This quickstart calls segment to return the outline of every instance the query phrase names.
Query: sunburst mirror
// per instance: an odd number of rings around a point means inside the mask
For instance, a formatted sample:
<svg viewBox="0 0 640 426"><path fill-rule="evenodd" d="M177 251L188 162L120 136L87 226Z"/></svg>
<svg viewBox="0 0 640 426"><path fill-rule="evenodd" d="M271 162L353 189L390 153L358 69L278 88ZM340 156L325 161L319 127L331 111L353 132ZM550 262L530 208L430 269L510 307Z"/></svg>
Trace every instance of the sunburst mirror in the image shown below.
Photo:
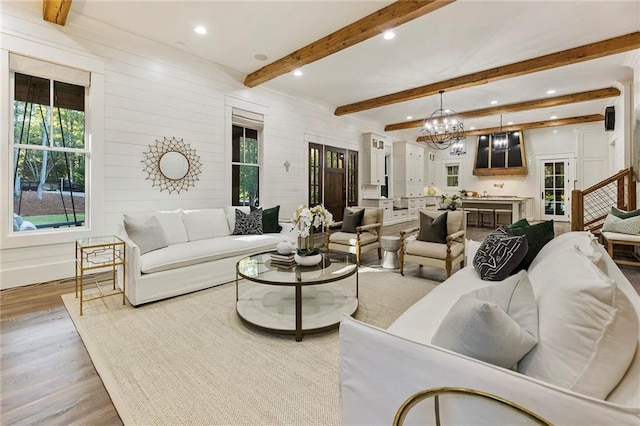
<svg viewBox="0 0 640 426"><path fill-rule="evenodd" d="M170 193L174 191L178 193L183 190L187 191L189 187L194 186L201 171L201 165L200 158L190 146L181 139L164 137L163 140L156 140L155 145L149 145L149 150L144 153L145 158L141 161L144 165L144 170L147 174L147 180L152 180L152 187L160 187L160 191L166 190Z"/></svg>

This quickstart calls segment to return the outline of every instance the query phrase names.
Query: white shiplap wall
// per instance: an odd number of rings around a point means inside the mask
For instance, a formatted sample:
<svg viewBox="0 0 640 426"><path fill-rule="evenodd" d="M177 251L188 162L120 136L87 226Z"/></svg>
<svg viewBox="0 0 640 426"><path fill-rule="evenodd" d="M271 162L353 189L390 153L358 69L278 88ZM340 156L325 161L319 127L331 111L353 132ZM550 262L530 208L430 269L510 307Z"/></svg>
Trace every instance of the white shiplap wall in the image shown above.
<svg viewBox="0 0 640 426"><path fill-rule="evenodd" d="M2 51L5 56L11 51L37 57L43 48L60 63L68 65L66 58L75 56L96 62L104 69L104 117L97 117L97 129L93 138L97 181L92 183L93 202L98 214L93 216L91 235L116 233L123 213L163 209L219 207L230 204L230 155L228 147L231 107L240 105L265 114L261 201L265 207L281 204L281 219L289 218L296 207L307 200L307 142L311 141L360 151L361 133L382 130L382 125L333 115L333 107L305 99L292 97L264 88L247 89L241 82L244 76L168 47L135 37L104 24L79 18L63 27L43 22L38 12L15 5L2 5L0 30ZM0 251L0 289L73 276L73 242L77 235L56 236L52 241L40 235L18 244L8 243L9 209L2 202L3 246ZM178 194L161 192L147 180L141 162L148 145L165 136L184 139L199 155L203 167L196 186ZM7 126L3 126L2 142L6 156L8 140ZM1 161L2 176L9 176L7 161ZM2 123L8 123L5 94ZM3 182L3 197L7 195L10 186ZM291 163L290 172L285 172L284 161Z"/></svg>

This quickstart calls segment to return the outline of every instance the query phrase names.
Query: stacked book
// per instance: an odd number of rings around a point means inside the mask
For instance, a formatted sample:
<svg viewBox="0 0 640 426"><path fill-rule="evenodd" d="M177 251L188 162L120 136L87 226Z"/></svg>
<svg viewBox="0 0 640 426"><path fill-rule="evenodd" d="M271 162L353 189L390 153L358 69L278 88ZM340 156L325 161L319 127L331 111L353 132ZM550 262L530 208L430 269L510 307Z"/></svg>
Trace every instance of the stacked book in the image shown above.
<svg viewBox="0 0 640 426"><path fill-rule="evenodd" d="M296 265L294 257L294 253L284 255L276 253L271 253L271 265L277 267L286 268L290 268Z"/></svg>

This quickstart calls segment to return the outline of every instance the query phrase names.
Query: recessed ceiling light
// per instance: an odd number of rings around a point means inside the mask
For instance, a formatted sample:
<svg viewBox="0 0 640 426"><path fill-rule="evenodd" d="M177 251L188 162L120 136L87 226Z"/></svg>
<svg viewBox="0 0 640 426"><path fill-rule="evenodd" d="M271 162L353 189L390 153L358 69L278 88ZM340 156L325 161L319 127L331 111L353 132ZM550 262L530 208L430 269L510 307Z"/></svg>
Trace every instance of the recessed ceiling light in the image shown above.
<svg viewBox="0 0 640 426"><path fill-rule="evenodd" d="M553 130L553 133L557 133L558 131L557 130Z"/></svg>
<svg viewBox="0 0 640 426"><path fill-rule="evenodd" d="M554 115L549 118L551 119L557 119L558 118L557 115Z"/></svg>
<svg viewBox="0 0 640 426"><path fill-rule="evenodd" d="M498 104L498 101L497 100L493 100L489 103L492 105Z"/></svg>
<svg viewBox="0 0 640 426"><path fill-rule="evenodd" d="M512 125L513 123L514 122L511 121L507 122L507 125Z"/></svg>
<svg viewBox="0 0 640 426"><path fill-rule="evenodd" d="M407 116L406 118L407 120L411 120L412 118L412 116Z"/></svg>
<svg viewBox="0 0 640 426"><path fill-rule="evenodd" d="M556 90L555 89L551 89L546 92L548 95L555 94L556 92Z"/></svg>
<svg viewBox="0 0 640 426"><path fill-rule="evenodd" d="M207 34L207 29L203 26L197 26L194 28L194 32L195 32L198 34L203 35Z"/></svg>
<svg viewBox="0 0 640 426"><path fill-rule="evenodd" d="M476 129L473 125L472 127L471 125L470 130L475 130Z"/></svg>
<svg viewBox="0 0 640 426"><path fill-rule="evenodd" d="M387 31L385 32L384 32L383 36L385 40L390 40L394 38L395 38L395 33L392 31Z"/></svg>
<svg viewBox="0 0 640 426"><path fill-rule="evenodd" d="M264 61L268 59L268 56L264 54L259 53L254 55L254 59L261 61Z"/></svg>
<svg viewBox="0 0 640 426"><path fill-rule="evenodd" d="M293 73L293 75L298 77L303 75L303 73L300 69L296 69Z"/></svg>

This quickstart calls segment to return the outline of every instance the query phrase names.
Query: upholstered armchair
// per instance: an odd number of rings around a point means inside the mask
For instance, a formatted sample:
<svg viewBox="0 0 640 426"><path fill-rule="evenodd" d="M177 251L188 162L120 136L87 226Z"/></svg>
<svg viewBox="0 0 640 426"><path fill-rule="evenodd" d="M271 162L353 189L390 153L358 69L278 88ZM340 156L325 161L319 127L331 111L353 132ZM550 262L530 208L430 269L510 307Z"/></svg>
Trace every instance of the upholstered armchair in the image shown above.
<svg viewBox="0 0 640 426"><path fill-rule="evenodd" d="M420 227L416 227L400 232L400 271L403 276L405 263L416 263L447 270L447 278L451 276L453 265L460 263L460 268L464 267L465 251L466 214L463 210L449 211L441 211L420 209ZM443 218L437 219L446 212L446 226ZM412 237L417 231L417 238Z"/></svg>
<svg viewBox="0 0 640 426"><path fill-rule="evenodd" d="M384 210L380 208L360 207L355 206L345 209L345 218L341 221L335 222L326 229L325 246L327 250L355 254L357 263L359 266L361 254L374 249L378 249L378 257L382 259L382 252L380 242L380 237L382 230ZM357 214L364 209L364 213L360 213L360 220L356 223L353 222L354 218L350 215Z"/></svg>

